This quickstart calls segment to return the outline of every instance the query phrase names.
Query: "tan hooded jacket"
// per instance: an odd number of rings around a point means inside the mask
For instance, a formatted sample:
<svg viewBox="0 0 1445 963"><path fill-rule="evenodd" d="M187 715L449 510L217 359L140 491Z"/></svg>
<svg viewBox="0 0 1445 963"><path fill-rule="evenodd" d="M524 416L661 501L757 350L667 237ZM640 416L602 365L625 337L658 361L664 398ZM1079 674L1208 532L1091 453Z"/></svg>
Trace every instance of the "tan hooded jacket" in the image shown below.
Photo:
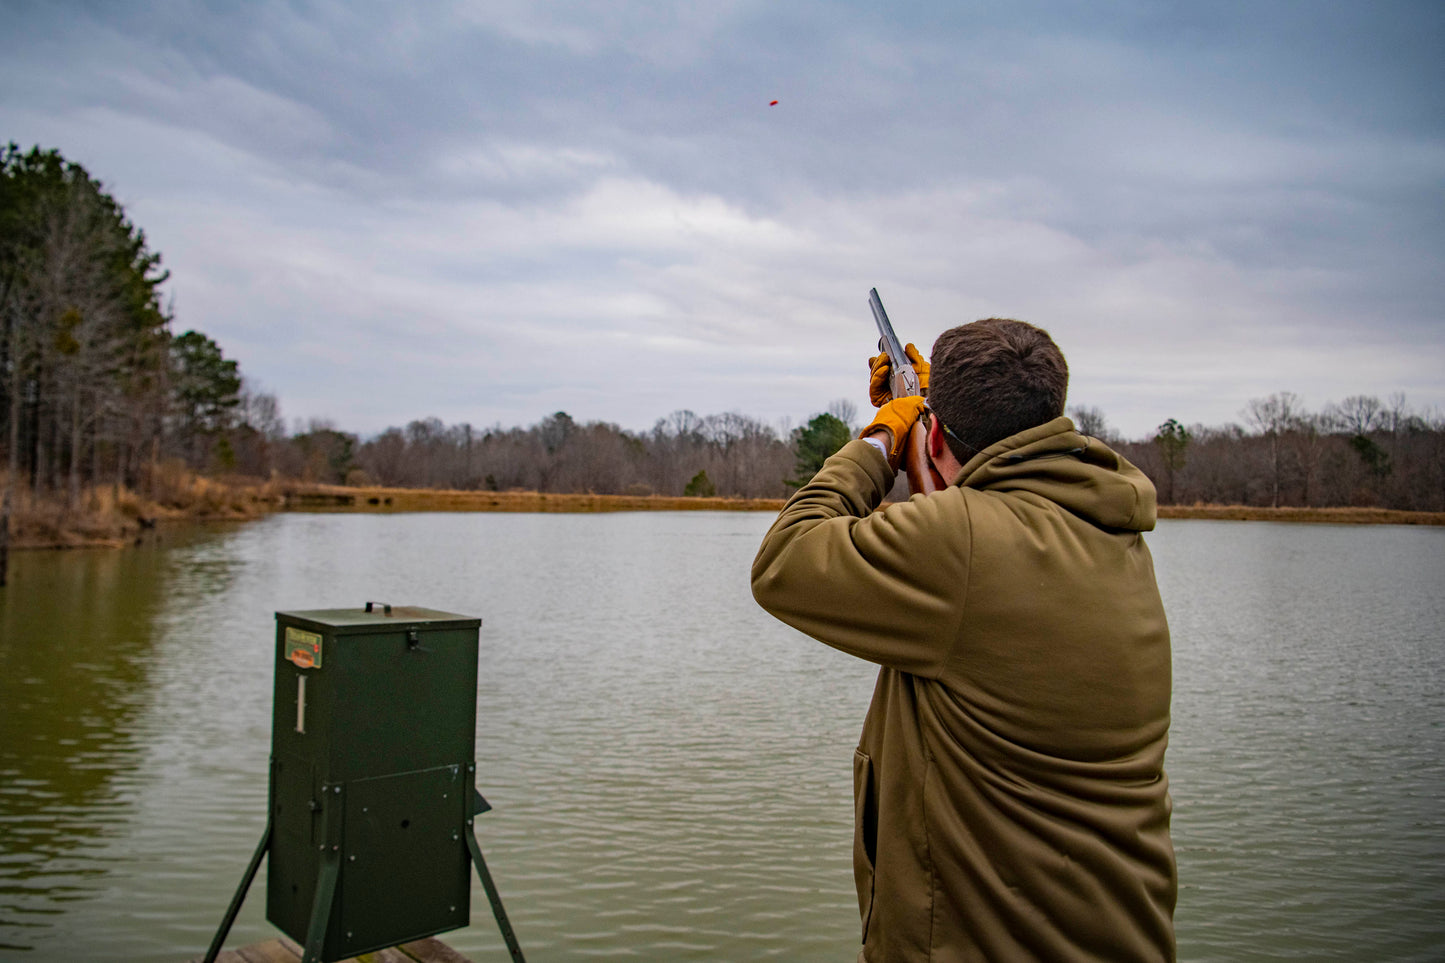
<svg viewBox="0 0 1445 963"><path fill-rule="evenodd" d="M1174 959L1173 914L1177 888L1164 761L1171 691L1169 635L1150 556L1141 534L1155 526L1155 492L1147 478L1119 455L1060 418L1004 440L966 463L952 487L874 512L895 480L881 453L864 441L849 442L789 501L765 538L751 571L754 596L766 610L822 642L882 666L854 760L856 805L855 870L863 929L862 961L1154 961Z"/></svg>

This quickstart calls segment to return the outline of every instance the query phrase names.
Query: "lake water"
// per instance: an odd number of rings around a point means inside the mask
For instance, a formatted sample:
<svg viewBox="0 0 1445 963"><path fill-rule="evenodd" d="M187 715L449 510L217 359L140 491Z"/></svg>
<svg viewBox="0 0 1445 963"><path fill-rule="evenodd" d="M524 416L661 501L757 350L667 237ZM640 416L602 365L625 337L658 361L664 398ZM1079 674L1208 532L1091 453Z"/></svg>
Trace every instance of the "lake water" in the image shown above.
<svg viewBox="0 0 1445 963"><path fill-rule="evenodd" d="M523 948L532 961L589 959L848 961L856 954L858 923L851 871L851 759L875 670L807 639L757 610L748 590L748 567L771 515L691 512L591 515L285 514L246 525L167 535L161 544L118 552L23 553L12 560L12 584L0 592L0 961L182 961L205 951L265 825L275 610L354 607L373 599L482 617L477 786L496 809L477 819L478 836ZM1168 759L1181 883L1177 928L1181 960L1442 960L1445 945L1445 529L1165 521L1150 538L1175 640L1174 722ZM472 925L443 938L477 962L508 959L480 885L472 881ZM253 886L228 946L268 939L263 872Z"/></svg>

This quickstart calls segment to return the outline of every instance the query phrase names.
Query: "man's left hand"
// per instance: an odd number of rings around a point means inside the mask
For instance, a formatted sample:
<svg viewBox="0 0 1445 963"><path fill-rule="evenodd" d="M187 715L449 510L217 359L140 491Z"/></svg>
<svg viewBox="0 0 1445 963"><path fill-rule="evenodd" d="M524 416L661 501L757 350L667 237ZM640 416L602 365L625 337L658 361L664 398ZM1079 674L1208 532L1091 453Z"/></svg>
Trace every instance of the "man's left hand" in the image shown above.
<svg viewBox="0 0 1445 963"><path fill-rule="evenodd" d="M886 352L869 358L870 374L869 396L873 406L880 408L892 400L891 385L891 361ZM914 344L909 343L905 345L905 353L912 363L919 378L920 390L926 394L929 380L930 364L924 359Z"/></svg>

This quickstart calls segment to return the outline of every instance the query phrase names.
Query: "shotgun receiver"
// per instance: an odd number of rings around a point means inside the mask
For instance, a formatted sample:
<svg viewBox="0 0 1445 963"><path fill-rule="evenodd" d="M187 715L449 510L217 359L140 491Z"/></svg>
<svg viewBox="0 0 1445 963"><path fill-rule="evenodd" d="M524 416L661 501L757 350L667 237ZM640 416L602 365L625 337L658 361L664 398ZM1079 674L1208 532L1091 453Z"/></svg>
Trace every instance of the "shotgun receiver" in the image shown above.
<svg viewBox="0 0 1445 963"><path fill-rule="evenodd" d="M879 349L888 355L890 366L890 391L894 398L923 395L918 374L893 328L875 288L870 290L869 302L880 335ZM927 494L942 488L945 483L927 456L927 430L921 421L914 424L905 442L902 459L903 466L912 494Z"/></svg>

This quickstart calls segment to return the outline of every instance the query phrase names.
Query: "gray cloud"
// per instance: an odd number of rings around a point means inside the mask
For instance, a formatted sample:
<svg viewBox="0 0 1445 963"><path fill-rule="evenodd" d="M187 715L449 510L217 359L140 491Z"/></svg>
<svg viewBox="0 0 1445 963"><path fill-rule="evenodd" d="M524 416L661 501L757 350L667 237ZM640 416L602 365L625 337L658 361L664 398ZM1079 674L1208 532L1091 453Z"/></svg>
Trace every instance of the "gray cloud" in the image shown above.
<svg viewBox="0 0 1445 963"><path fill-rule="evenodd" d="M903 335L924 345L950 324L999 313L1047 326L1071 356L1073 402L1100 406L1126 434L1143 434L1168 417L1215 424L1235 419L1248 398L1291 389L1315 407L1349 394L1406 391L1416 406L1445 406L1441 190L1445 171L1443 11L1432 3L1108 4L787 5L717 4L695 12L646 4L190 4L2 4L14 26L0 42L0 137L60 149L108 184L171 267L178 325L208 332L295 417L324 417L363 432L427 415L476 423L528 424L555 409L641 428L678 407L801 420L841 396L863 403L862 359L872 348L866 289L878 285Z"/></svg>

